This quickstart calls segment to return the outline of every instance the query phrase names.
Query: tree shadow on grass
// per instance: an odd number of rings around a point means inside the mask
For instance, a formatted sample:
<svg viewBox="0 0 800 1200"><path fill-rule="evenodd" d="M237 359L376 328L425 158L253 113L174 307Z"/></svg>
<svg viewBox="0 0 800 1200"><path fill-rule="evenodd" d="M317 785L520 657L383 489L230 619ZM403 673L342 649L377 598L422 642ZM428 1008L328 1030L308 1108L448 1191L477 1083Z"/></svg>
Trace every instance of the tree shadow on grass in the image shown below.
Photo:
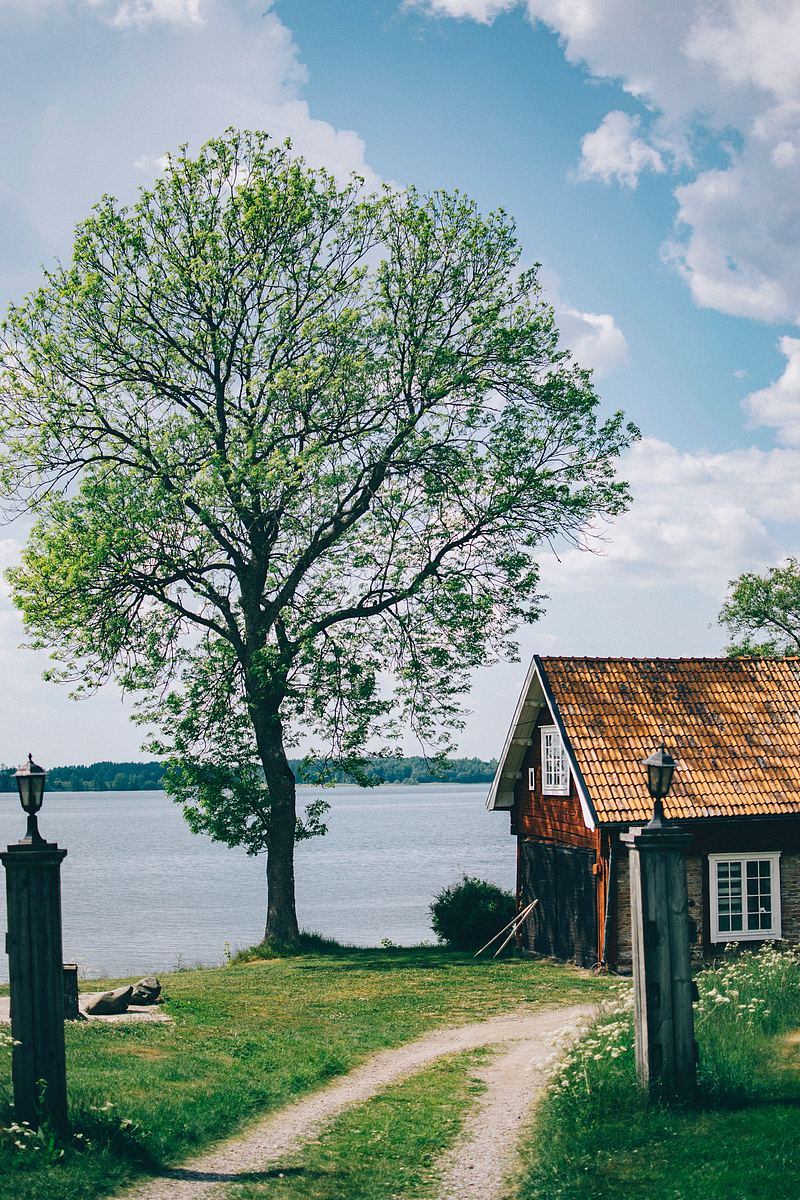
<svg viewBox="0 0 800 1200"><path fill-rule="evenodd" d="M440 945L394 946L358 946L342 944L313 934L303 933L298 946L290 948L264 943L240 952L233 961L248 964L279 959L291 962L300 969L321 970L340 970L349 967L380 970L392 970L422 968L429 969L448 969L454 966L479 965L468 952L452 950Z"/></svg>
<svg viewBox="0 0 800 1200"><path fill-rule="evenodd" d="M179 1182L218 1183L232 1183L236 1184L269 1182L279 1178L285 1178L305 1175L304 1167L290 1167L277 1164L270 1169L235 1172L194 1170L189 1168L164 1168L158 1172L156 1177Z"/></svg>
<svg viewBox="0 0 800 1200"><path fill-rule="evenodd" d="M451 962L440 961L422 956L405 956L397 959L376 955L372 957L367 956L355 958L339 959L335 962L298 962L298 969L316 972L340 972L348 967L364 971L382 972L415 969L423 969L427 971L448 971L456 967L466 965L466 960L455 959Z"/></svg>
<svg viewBox="0 0 800 1200"><path fill-rule="evenodd" d="M686 1110L702 1113L732 1113L749 1109L754 1110L772 1108L800 1108L800 1095L791 1092L768 1094L753 1092L738 1092L704 1093L700 1091L696 1103Z"/></svg>

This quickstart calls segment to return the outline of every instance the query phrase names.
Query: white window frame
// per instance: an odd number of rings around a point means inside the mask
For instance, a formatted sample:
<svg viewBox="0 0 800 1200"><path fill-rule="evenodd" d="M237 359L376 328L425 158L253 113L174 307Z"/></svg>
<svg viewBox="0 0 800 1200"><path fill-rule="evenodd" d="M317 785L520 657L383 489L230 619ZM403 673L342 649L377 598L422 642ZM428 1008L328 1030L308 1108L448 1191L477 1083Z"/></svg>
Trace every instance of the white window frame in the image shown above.
<svg viewBox="0 0 800 1200"><path fill-rule="evenodd" d="M541 726L541 762L542 794L547 795L570 795L570 770L562 737L557 726ZM548 782L548 767L551 752L548 746L548 741L551 747L560 749L562 769L558 779Z"/></svg>
<svg viewBox="0 0 800 1200"><path fill-rule="evenodd" d="M536 772L534 767L530 767L528 770L528 787L531 792L535 791L536 787Z"/></svg>
<svg viewBox="0 0 800 1200"><path fill-rule="evenodd" d="M745 941L761 941L778 939L782 936L781 929L780 851L749 851L745 852L713 853L708 855L709 870L710 924L710 939L712 943L721 943ZM746 862L770 862L771 897L772 901L772 926L768 929L731 931L720 931L719 926L719 896L718 867L720 862L738 862L742 864L742 875L744 880L746 873ZM746 908L743 903L743 924L746 920Z"/></svg>

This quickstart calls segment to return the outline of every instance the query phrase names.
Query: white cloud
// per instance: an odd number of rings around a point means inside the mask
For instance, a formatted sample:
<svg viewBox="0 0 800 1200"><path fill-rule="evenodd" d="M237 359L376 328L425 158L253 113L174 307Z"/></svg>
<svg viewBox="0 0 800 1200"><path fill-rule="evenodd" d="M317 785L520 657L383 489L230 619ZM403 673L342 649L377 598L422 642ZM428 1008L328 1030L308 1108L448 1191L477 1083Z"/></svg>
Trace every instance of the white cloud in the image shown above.
<svg viewBox="0 0 800 1200"><path fill-rule="evenodd" d="M135 159L133 163L136 170L153 174L157 174L165 170L170 160L168 154L164 154L159 156L144 154Z"/></svg>
<svg viewBox="0 0 800 1200"><path fill-rule="evenodd" d="M555 310L562 342L572 353L576 361L582 366L593 369L598 377L603 377L627 362L629 348L626 338L611 314L584 312L560 303Z"/></svg>
<svg viewBox="0 0 800 1200"><path fill-rule="evenodd" d="M670 120L695 110L703 94L707 68L687 58L683 45L697 9L696 0L675 0L668 6L657 0L529 0L526 6L531 22L540 21L558 34L569 62L585 64L594 76L619 80L626 92L659 108Z"/></svg>
<svg viewBox="0 0 800 1200"><path fill-rule="evenodd" d="M421 7L434 16L443 16L455 18L466 18L488 24L498 15L515 7L518 0L405 0L406 7Z"/></svg>
<svg viewBox="0 0 800 1200"><path fill-rule="evenodd" d="M580 173L632 188L644 168L660 172L672 166L693 170L693 178L677 187L678 225L665 254L680 269L699 305L765 321L800 320L800 142L800 7L795 0L674 0L668 5L659 0L519 0L518 5L462 0L416 0L426 10L487 20L512 7L524 7L532 23L542 22L559 36L568 61L585 66L594 77L614 80L642 103L648 127L640 132L617 111L608 114L597 130L585 134ZM728 157L728 164L704 171L693 164L692 148L698 130L713 137Z"/></svg>
<svg viewBox="0 0 800 1200"><path fill-rule="evenodd" d="M17 121L0 127L0 155L16 167L5 179L6 207L3 224L26 229L30 282L0 276L0 295L17 296L38 277L37 263L67 250L73 228L105 191L129 201L143 177L155 175L166 151L174 152L186 142L192 150L229 126L266 130L277 142L290 137L295 150L316 166L326 166L341 179L353 171L363 176L370 188L381 182L366 160L364 140L353 130L340 129L314 115L300 92L308 76L289 30L263 0L242 7L201 0L199 10L205 21L185 27L150 24L124 36L100 22L90 52L84 48L85 33L78 24L56 18L41 25L42 57L53 64L46 91L22 110ZM106 15L120 10L116 1L97 11Z"/></svg>
<svg viewBox="0 0 800 1200"><path fill-rule="evenodd" d="M111 24L120 28L142 26L154 21L159 21L179 25L201 24L203 20L201 13L201 0L85 0L89 7L97 10L100 15Z"/></svg>
<svg viewBox="0 0 800 1200"><path fill-rule="evenodd" d="M547 590L565 596L577 591L626 596L641 590L680 589L696 597L697 605L715 615L730 580L745 570L763 570L796 549L786 543L787 527L800 524L800 338L783 336L778 345L786 360L785 369L771 385L746 395L741 404L752 426L774 429L779 446L765 450L753 446L724 452L683 451L664 441L648 437L633 446L620 463L620 475L629 481L633 498L631 508L610 527L596 527L592 546L598 553L569 548L556 563L543 561L543 582Z"/></svg>
<svg viewBox="0 0 800 1200"><path fill-rule="evenodd" d="M800 9L795 0L729 0L713 7L697 7L697 15L686 36L685 48L688 58L710 65L721 80L734 87L752 85L779 99L800 93Z"/></svg>
<svg viewBox="0 0 800 1200"><path fill-rule="evenodd" d="M583 136L581 143L582 154L579 173L582 178L596 177L607 183L616 180L625 187L636 188L640 173L648 169L661 174L667 170L660 152L636 135L641 123L639 117L616 110L607 114L597 129Z"/></svg>
<svg viewBox="0 0 800 1200"><path fill-rule="evenodd" d="M677 188L679 236L666 247L667 254L678 264L699 304L732 314L767 321L800 320L800 260L797 254L800 224L800 104L793 102L774 107L753 121L742 146L727 168L703 171L693 182Z"/></svg>
<svg viewBox="0 0 800 1200"><path fill-rule="evenodd" d="M89 10L95 12L103 21L117 28L142 27L154 22L161 22L180 26L202 24L204 17L203 9L211 5L215 0L0 0L0 13L3 9L21 12L30 17L36 17L48 10ZM264 0L267 5L272 1Z"/></svg>
<svg viewBox="0 0 800 1200"><path fill-rule="evenodd" d="M678 212L677 233L665 250L687 280L697 304L729 313L769 321L800 319L800 262L796 253L800 223L800 9L794 0L726 0L703 6L684 0L666 7L654 0L644 4L626 0L529 0L530 17L543 20L562 36L568 58L585 63L595 75L620 78L625 88L655 111L648 148L690 139L698 123L719 134L729 125L739 132L739 147L729 150L728 166L700 172L692 181L677 188ZM625 184L632 179L624 171L616 175ZM686 166L688 153L678 157Z"/></svg>
<svg viewBox="0 0 800 1200"><path fill-rule="evenodd" d="M627 597L638 592L668 589L693 595L697 606L715 616L729 581L745 570L764 570L798 548L786 543L787 527L800 524L800 338L783 336L778 345L786 360L785 369L772 384L743 398L742 407L752 426L774 429L778 447L764 450L754 446L723 452L683 451L664 441L648 437L635 444L620 463L620 475L629 481L633 498L631 508L610 527L596 527L592 546L598 553L571 548L561 554L559 563L543 560L543 582L546 590L566 597L572 592Z"/></svg>
<svg viewBox="0 0 800 1200"><path fill-rule="evenodd" d="M633 498L631 509L608 529L596 529L595 554L575 549L566 550L558 564L544 563L544 584L548 591L615 589L622 593L632 588L648 591L675 584L720 603L729 580L746 569L763 569L787 552L775 528L783 522L800 520L800 452L790 447L764 451L753 447L724 453L686 452L658 439L646 438L634 446L620 464L620 475L630 482Z"/></svg>
<svg viewBox="0 0 800 1200"><path fill-rule="evenodd" d="M766 426L774 429L783 444L800 447L800 339L784 335L779 342L780 349L787 359L786 367L778 379L767 387L753 392L743 399L742 406L754 425Z"/></svg>
<svg viewBox="0 0 800 1200"><path fill-rule="evenodd" d="M598 378L605 376L628 361L629 348L626 338L612 314L583 311L567 302L562 295L562 285L557 272L550 266L539 267L539 279L545 297L554 310L562 348L569 350L577 363L582 367L593 370Z"/></svg>

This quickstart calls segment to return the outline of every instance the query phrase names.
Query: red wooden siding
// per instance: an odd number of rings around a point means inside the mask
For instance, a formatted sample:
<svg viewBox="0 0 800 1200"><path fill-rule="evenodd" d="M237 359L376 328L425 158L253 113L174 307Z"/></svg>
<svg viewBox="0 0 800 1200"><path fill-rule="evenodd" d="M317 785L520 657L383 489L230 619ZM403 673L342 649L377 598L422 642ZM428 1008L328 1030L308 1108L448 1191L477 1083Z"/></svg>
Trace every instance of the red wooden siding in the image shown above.
<svg viewBox="0 0 800 1200"><path fill-rule="evenodd" d="M532 837L538 840L575 847L596 848L596 834L586 828L579 800L571 778L569 795L542 795L541 727L555 724L548 710L542 710L533 731L533 739L524 757L520 775L515 787L515 806L512 816L512 831L523 837ZM529 788L529 770L532 766L535 770L536 789L532 792Z"/></svg>
<svg viewBox="0 0 800 1200"><path fill-rule="evenodd" d="M595 893L597 898L596 949L583 948L576 956L583 963L599 961L602 946L608 872L600 851L605 849L606 836L586 827L579 799L571 777L569 795L544 795L542 789L541 728L556 724L548 710L542 709L532 732L532 740L526 751L515 787L515 803L511 815L511 832L518 835L519 853L523 853L523 843L528 842L593 851L593 856L575 856L573 869L587 875L585 881L573 880L576 888ZM530 885L519 860L518 887L522 904L534 897L527 895ZM531 790L529 784L529 768L535 771L535 789ZM532 929L527 932L531 949L536 939ZM540 947L551 953L551 948Z"/></svg>

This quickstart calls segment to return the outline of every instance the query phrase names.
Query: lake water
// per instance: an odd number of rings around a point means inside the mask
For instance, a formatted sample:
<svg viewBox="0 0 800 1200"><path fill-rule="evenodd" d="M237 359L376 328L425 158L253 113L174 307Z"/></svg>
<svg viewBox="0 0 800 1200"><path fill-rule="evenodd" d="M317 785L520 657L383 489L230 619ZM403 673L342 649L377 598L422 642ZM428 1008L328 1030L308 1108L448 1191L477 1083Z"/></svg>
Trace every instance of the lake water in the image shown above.
<svg viewBox="0 0 800 1200"><path fill-rule="evenodd" d="M223 961L226 943L234 950L254 944L263 934L266 892L264 862L190 832L178 807L162 792L69 793L47 792L39 824L44 837L69 849L62 868L64 961L78 962L85 976L137 974ZM298 913L301 927L356 945L377 945L384 937L402 945L433 939L427 909L436 891L467 873L514 888L515 850L507 813L488 813L483 806L489 785L381 786L373 790L339 786L322 793L331 804L328 835L298 845L296 863ZM0 797L0 841L3 845L24 835L24 815L14 794ZM301 806L320 795L320 789L299 788ZM0 979L7 980L7 959L0 955ZM5 886L0 887L2 920L5 929Z"/></svg>

